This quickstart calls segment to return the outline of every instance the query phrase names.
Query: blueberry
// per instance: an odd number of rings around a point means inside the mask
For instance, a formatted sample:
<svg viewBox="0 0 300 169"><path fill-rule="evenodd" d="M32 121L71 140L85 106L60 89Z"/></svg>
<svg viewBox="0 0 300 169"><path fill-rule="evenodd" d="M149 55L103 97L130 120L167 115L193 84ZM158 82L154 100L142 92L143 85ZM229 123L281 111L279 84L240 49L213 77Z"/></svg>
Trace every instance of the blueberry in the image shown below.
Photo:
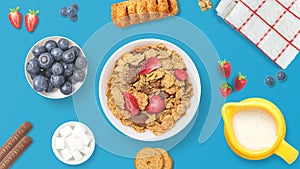
<svg viewBox="0 0 300 169"><path fill-rule="evenodd" d="M287 77L286 73L283 71L279 71L276 75L277 80L280 81L285 81Z"/></svg>
<svg viewBox="0 0 300 169"><path fill-rule="evenodd" d="M85 57L81 56L80 56L76 59L75 64L75 66L80 69L82 69L86 67L87 65L87 61Z"/></svg>
<svg viewBox="0 0 300 169"><path fill-rule="evenodd" d="M269 76L265 78L265 84L269 87L273 87L275 85L275 81L273 77Z"/></svg>
<svg viewBox="0 0 300 169"><path fill-rule="evenodd" d="M60 10L60 12L61 16L66 17L67 17L67 7L62 7Z"/></svg>
<svg viewBox="0 0 300 169"><path fill-rule="evenodd" d="M50 67L49 69L44 70L44 76L49 79L50 79L51 75L52 75L52 71Z"/></svg>
<svg viewBox="0 0 300 169"><path fill-rule="evenodd" d="M38 60L36 59L32 59L28 61L26 67L27 72L30 74L36 74L40 72L40 66L39 68Z"/></svg>
<svg viewBox="0 0 300 169"><path fill-rule="evenodd" d="M72 63L75 59L75 57L74 52L73 54L70 50L66 50L68 51L63 52L62 59L64 62L68 64L68 63Z"/></svg>
<svg viewBox="0 0 300 169"><path fill-rule="evenodd" d="M49 80L48 85L48 86L45 91L45 92L49 93L53 91L55 88Z"/></svg>
<svg viewBox="0 0 300 169"><path fill-rule="evenodd" d="M55 59L56 61L60 61L63 53L63 50L59 48L54 48L51 50L51 54Z"/></svg>
<svg viewBox="0 0 300 169"><path fill-rule="evenodd" d="M65 78L61 75L51 75L50 80L53 86L57 87L57 88L61 87L64 83L65 82Z"/></svg>
<svg viewBox="0 0 300 169"><path fill-rule="evenodd" d="M62 64L61 64L58 62L57 62L53 64L51 70L54 75L59 75L63 73L64 72L64 68L63 68Z"/></svg>
<svg viewBox="0 0 300 169"><path fill-rule="evenodd" d="M72 62L71 64L65 64L64 67L65 68L64 72L64 76L67 77L71 76L72 75L75 68L75 66Z"/></svg>
<svg viewBox="0 0 300 169"><path fill-rule="evenodd" d="M58 43L59 48L65 51L66 50L68 50L69 46L69 41L66 39L63 38L59 40Z"/></svg>
<svg viewBox="0 0 300 169"><path fill-rule="evenodd" d="M68 8L67 9L67 16L70 17L70 18L75 16L77 11L76 10L74 7L70 7Z"/></svg>
<svg viewBox="0 0 300 169"><path fill-rule="evenodd" d="M79 9L79 8L78 4L74 3L73 3L69 6L75 8L77 12Z"/></svg>
<svg viewBox="0 0 300 169"><path fill-rule="evenodd" d="M67 80L74 85L78 82L74 79L74 77L73 76L69 76Z"/></svg>
<svg viewBox="0 0 300 169"><path fill-rule="evenodd" d="M80 69L76 69L73 74L74 81L75 80L78 82L82 82L85 78L85 72L84 71Z"/></svg>
<svg viewBox="0 0 300 169"><path fill-rule="evenodd" d="M47 49L43 46L34 46L32 50L32 54L36 57L38 57L43 53L47 52Z"/></svg>
<svg viewBox="0 0 300 169"><path fill-rule="evenodd" d="M73 52L76 57L78 57L81 52L81 50L76 46L72 46L69 50Z"/></svg>
<svg viewBox="0 0 300 169"><path fill-rule="evenodd" d="M48 86L48 82L47 78L43 77L45 76L37 75L39 76L34 77L33 82L33 87L36 91L41 92L45 91Z"/></svg>
<svg viewBox="0 0 300 169"><path fill-rule="evenodd" d="M45 47L49 53L50 51L51 53L51 50L58 47L57 43L55 41L51 40L50 40L45 43Z"/></svg>
<svg viewBox="0 0 300 169"><path fill-rule="evenodd" d="M32 80L37 76L44 76L44 72L41 71L35 74L32 74L30 75Z"/></svg>
<svg viewBox="0 0 300 169"><path fill-rule="evenodd" d="M72 76L73 72L73 70L69 69L65 69L64 72L64 76L67 77Z"/></svg>
<svg viewBox="0 0 300 169"><path fill-rule="evenodd" d="M54 57L49 53L44 53L40 55L38 59L38 63L41 68L47 69L51 67L54 62Z"/></svg>
<svg viewBox="0 0 300 169"><path fill-rule="evenodd" d="M61 88L60 89L61 93L66 94L64 95L68 95L71 94L73 90L72 85L70 82L65 82Z"/></svg>
<svg viewBox="0 0 300 169"><path fill-rule="evenodd" d="M73 15L75 16L69 17L70 21L75 22L78 20L78 15L77 14Z"/></svg>

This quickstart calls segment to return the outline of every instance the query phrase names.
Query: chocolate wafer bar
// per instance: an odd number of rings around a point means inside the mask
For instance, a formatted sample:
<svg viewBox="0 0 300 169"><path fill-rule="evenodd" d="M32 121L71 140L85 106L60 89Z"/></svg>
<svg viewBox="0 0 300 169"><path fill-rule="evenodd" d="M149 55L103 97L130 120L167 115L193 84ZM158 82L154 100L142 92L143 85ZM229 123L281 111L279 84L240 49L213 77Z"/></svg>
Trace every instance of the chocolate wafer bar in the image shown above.
<svg viewBox="0 0 300 169"><path fill-rule="evenodd" d="M32 124L29 122L24 122L15 132L4 144L0 149L0 161L4 159L5 157L17 144L32 128Z"/></svg>
<svg viewBox="0 0 300 169"><path fill-rule="evenodd" d="M0 169L6 169L10 168L10 167L20 156L29 146L32 142L32 139L30 137L26 136L24 136L18 143L6 156L0 163Z"/></svg>

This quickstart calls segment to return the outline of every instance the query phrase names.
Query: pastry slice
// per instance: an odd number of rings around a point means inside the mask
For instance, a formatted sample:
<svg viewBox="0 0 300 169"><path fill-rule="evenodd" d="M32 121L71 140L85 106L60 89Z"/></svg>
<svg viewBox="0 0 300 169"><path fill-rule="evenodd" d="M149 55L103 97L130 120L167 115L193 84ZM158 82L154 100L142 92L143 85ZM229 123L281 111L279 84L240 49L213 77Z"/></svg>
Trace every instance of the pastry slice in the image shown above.
<svg viewBox="0 0 300 169"><path fill-rule="evenodd" d="M121 2L116 4L114 4L111 6L112 16L112 20L117 27L121 28L126 27L130 25L129 19L127 11L128 11L127 7L128 3L126 0L125 2Z"/></svg>
<svg viewBox="0 0 300 169"><path fill-rule="evenodd" d="M158 6L158 11L160 15L160 18L163 18L169 15L169 7L168 0L157 0Z"/></svg>
<svg viewBox="0 0 300 169"><path fill-rule="evenodd" d="M134 162L136 169L162 169L164 164L164 162L163 155L157 150L153 148L142 148L137 154Z"/></svg>
<svg viewBox="0 0 300 169"><path fill-rule="evenodd" d="M137 24L141 21L140 20L138 13L137 15L137 7L138 3L135 1L129 1L128 3L127 10L129 17L129 19L130 25Z"/></svg>
<svg viewBox="0 0 300 169"><path fill-rule="evenodd" d="M170 15L176 15L178 12L178 5L177 0L169 0L169 7Z"/></svg>
<svg viewBox="0 0 300 169"><path fill-rule="evenodd" d="M147 11L149 12L149 16L150 20L154 20L159 18L160 16L158 9L158 5L157 0L147 0Z"/></svg>

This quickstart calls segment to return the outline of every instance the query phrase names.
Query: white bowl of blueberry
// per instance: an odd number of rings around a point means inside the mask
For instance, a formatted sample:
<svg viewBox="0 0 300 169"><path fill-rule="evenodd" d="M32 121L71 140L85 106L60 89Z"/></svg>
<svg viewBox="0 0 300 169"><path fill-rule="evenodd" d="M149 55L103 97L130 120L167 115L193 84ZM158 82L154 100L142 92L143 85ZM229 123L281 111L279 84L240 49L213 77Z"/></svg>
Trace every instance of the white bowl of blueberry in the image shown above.
<svg viewBox="0 0 300 169"><path fill-rule="evenodd" d="M33 89L39 94L47 98L55 99L59 99L67 97L72 95L81 87L85 80L87 72L87 60L85 55L80 47L76 43L69 39L64 37L56 36L52 36L43 39L36 43L30 50L26 58L25 65L25 74L28 82Z"/></svg>

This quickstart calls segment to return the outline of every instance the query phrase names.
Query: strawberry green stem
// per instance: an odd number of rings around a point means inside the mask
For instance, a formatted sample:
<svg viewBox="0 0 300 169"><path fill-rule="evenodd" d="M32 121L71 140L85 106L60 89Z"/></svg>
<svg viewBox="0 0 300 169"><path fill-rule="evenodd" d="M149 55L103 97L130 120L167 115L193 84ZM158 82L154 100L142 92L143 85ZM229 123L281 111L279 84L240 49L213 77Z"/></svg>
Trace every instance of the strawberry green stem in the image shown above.
<svg viewBox="0 0 300 169"><path fill-rule="evenodd" d="M225 59L221 61L219 59L218 64L222 67L223 67L225 63L229 62L225 60L227 59Z"/></svg>
<svg viewBox="0 0 300 169"><path fill-rule="evenodd" d="M242 80L246 79L246 75L245 77L240 71L239 73L238 80Z"/></svg>

